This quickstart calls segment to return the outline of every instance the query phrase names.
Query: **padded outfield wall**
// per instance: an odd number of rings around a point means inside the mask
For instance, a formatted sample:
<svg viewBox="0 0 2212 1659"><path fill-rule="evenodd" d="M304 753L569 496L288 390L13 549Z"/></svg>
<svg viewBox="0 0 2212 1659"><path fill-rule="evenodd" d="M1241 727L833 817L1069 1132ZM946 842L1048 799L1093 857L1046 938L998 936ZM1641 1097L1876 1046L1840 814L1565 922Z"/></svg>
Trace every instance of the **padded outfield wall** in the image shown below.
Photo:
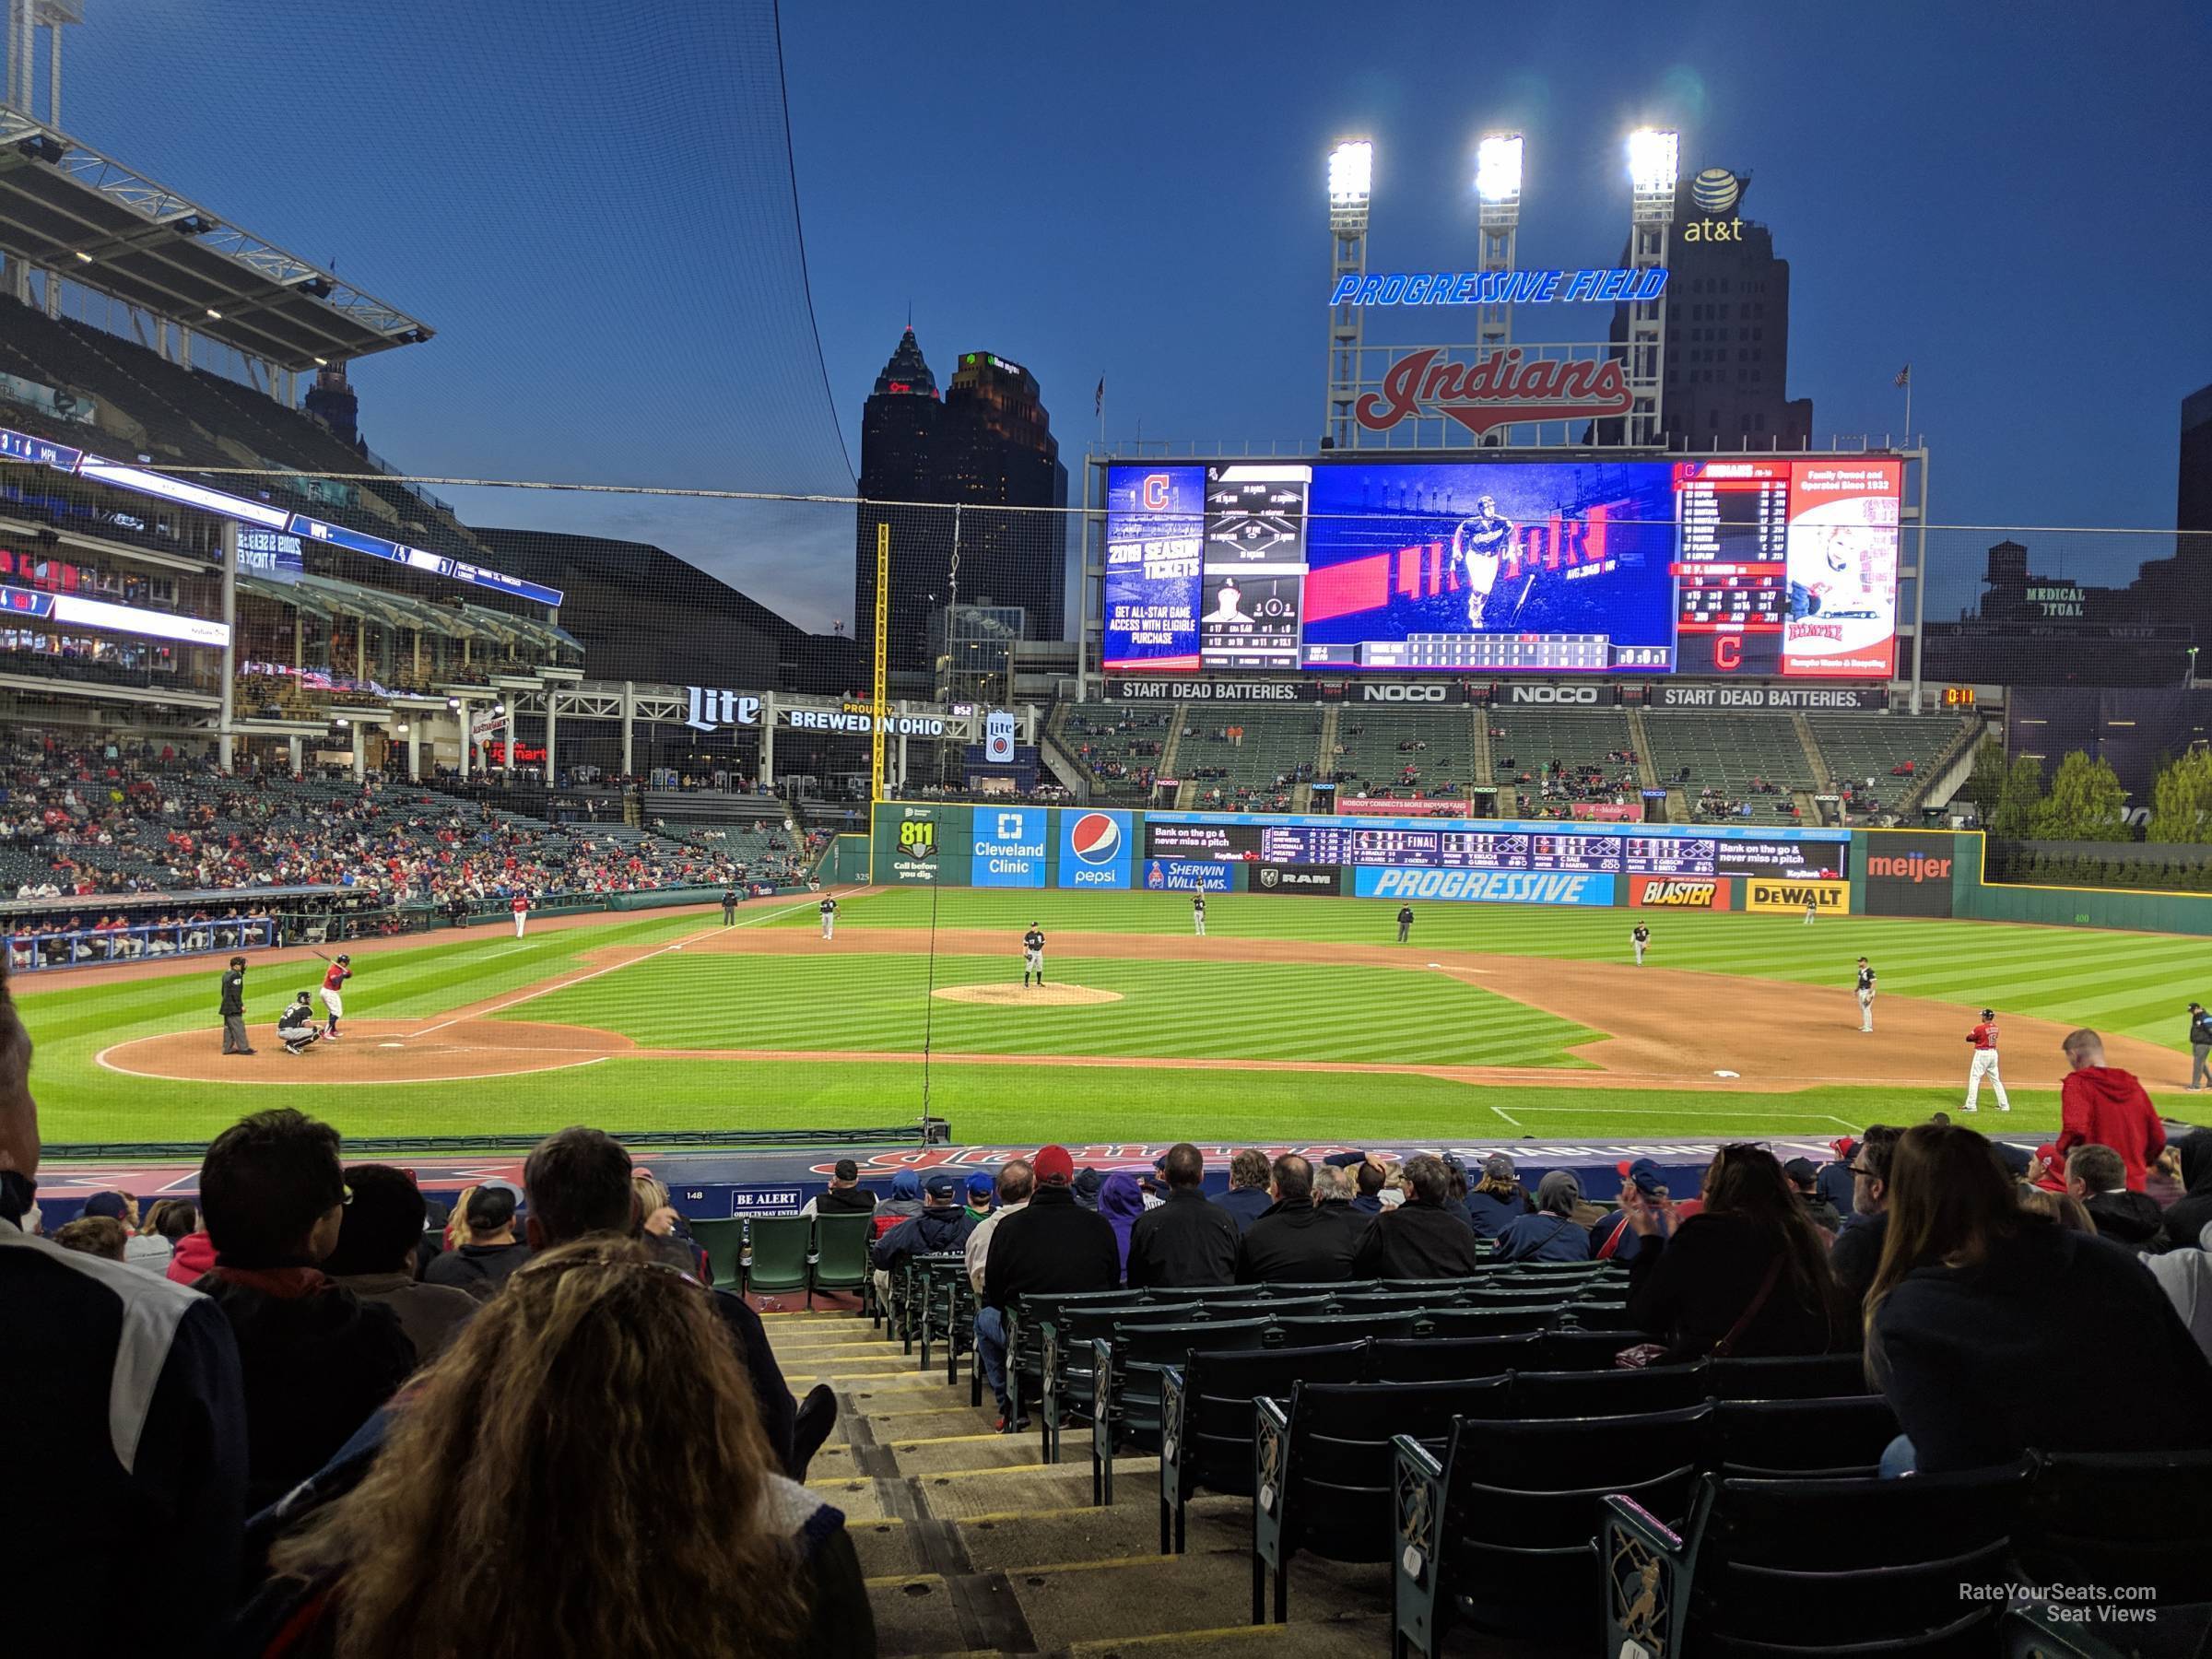
<svg viewBox="0 0 2212 1659"><path fill-rule="evenodd" d="M876 806L872 838L873 880L887 887L935 885L1033 890L1242 892L1282 898L1354 896L1386 900L1791 913L1811 903L1824 913L1961 918L2212 935L2212 896L2095 888L1984 884L1985 839L1979 831L1786 830L1765 826L1612 825L1520 820L1343 818L1291 815L888 802ZM1330 836L1356 831L1411 837L1454 832L1556 843L1528 862L1552 867L1487 869L1387 863L1326 862ZM1651 853L1680 841L1714 843L1712 860L1685 860L1681 867L1610 871L1576 867L1575 845L1633 834ZM837 860L839 879L865 879L868 860L854 844ZM1801 869L1747 869L1788 847L1804 853ZM1262 858L1257 849L1264 830L1270 844L1294 846L1300 857Z"/></svg>
<svg viewBox="0 0 2212 1659"><path fill-rule="evenodd" d="M1850 831L1760 827L1652 826L1535 820L1409 818L887 802L875 809L872 846L876 882L889 887L938 885L1020 889L1250 893L1286 898L1354 896L1402 901L1801 912L1808 902L1831 914L1848 912Z"/></svg>
<svg viewBox="0 0 2212 1659"><path fill-rule="evenodd" d="M1992 884L1984 881L1986 840L1981 831L1861 830L1853 837L1853 907L1860 912L1879 915L1952 916L1971 919L2212 935L2212 896L2117 888Z"/></svg>

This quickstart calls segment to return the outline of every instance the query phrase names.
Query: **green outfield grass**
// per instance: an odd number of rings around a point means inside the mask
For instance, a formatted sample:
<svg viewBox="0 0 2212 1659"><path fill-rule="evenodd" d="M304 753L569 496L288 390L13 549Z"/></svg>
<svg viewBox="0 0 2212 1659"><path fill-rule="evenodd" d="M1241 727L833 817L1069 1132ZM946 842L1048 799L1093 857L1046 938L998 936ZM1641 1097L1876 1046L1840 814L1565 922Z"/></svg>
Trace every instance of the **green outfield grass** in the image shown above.
<svg viewBox="0 0 2212 1659"><path fill-rule="evenodd" d="M653 1048L918 1052L925 1030L932 1053L1549 1066L1558 1083L1475 1087L1438 1078L1301 1071L934 1063L926 1073L929 1105L964 1139L1524 1137L1543 1142L1830 1135L1879 1118L1907 1119L1956 1103L1957 1089L1832 1086L1770 1097L1588 1082L1567 1050L1599 1034L1456 980L1375 967L1086 959L1054 947L1053 977L1124 994L1099 1007L997 1008L926 999L926 963L867 948L874 927L1004 929L1005 957L939 956L936 984L1018 978L1018 935L1033 921L1054 932L1190 932L1188 899L1174 895L904 890L857 894L844 902L837 945L814 957L669 952L517 1006L501 1018L596 1025ZM922 1109L924 1068L913 1062L617 1058L572 1070L464 1083L291 1088L147 1081L99 1068L93 1056L116 1042L182 1030L215 1032L216 961L174 977L75 986L19 982L46 1136L53 1141L203 1139L256 1105L312 1107L351 1135L519 1133L584 1120L620 1131L896 1124ZM1920 996L2098 1027L2182 1049L2182 1004L2212 989L2201 941L2179 937L1905 919L1770 917L1653 912L1653 965L1842 987L1859 953L1877 961L1886 996ZM503 933L464 932L363 959L349 997L356 1018L430 1018L582 971L584 953L609 946L663 946L715 926L712 912L688 912L512 940ZM1627 959L1628 912L1418 904L1414 947L1560 959ZM1382 943L1393 937L1395 902L1222 895L1208 900L1211 935ZM2029 1136L2056 1124L2056 1092L2039 1067L2018 1064L2008 1130ZM248 1017L260 1029L314 975L298 964L253 972ZM814 927L808 903L745 912L743 926Z"/></svg>

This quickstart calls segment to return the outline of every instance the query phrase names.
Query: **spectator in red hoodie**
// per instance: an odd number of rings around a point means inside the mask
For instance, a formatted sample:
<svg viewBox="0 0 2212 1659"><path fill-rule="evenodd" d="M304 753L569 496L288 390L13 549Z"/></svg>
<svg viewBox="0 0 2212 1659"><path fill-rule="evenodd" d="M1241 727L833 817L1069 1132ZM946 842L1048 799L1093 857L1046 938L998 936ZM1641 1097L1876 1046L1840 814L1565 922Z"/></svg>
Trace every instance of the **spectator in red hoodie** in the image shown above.
<svg viewBox="0 0 2212 1659"><path fill-rule="evenodd" d="M2107 1066L2100 1034L2085 1027L2070 1032L2062 1045L2072 1069L2062 1084L2062 1129L2054 1146L2062 1156L2081 1145L2101 1145L2118 1152L2125 1167L2127 1191L2144 1193L2147 1171L2166 1146L2162 1121L2145 1089L2134 1073Z"/></svg>

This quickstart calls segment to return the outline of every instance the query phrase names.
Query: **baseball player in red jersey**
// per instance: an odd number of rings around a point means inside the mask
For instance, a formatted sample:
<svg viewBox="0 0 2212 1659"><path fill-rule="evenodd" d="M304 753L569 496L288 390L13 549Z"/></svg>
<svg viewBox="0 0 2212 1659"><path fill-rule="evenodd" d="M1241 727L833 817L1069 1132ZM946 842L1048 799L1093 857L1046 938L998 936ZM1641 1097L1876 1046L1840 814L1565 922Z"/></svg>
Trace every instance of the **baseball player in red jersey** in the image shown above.
<svg viewBox="0 0 2212 1659"><path fill-rule="evenodd" d="M514 923L514 935L518 940L524 938L527 916L530 911L530 901L525 895L519 893L510 901Z"/></svg>
<svg viewBox="0 0 2212 1659"><path fill-rule="evenodd" d="M344 1012L342 989L352 975L347 954L340 954L330 962L326 970L319 995L327 1012L326 1039L334 1041L339 1038L339 1023Z"/></svg>
<svg viewBox="0 0 2212 1659"><path fill-rule="evenodd" d="M1980 1021L1966 1038L1973 1051L1969 1084L1963 1110L1975 1112L1983 1081L1985 1076L1994 1088L1999 1112L2009 1112L2009 1100L1999 1072L1998 1029L1993 1008L1983 1008Z"/></svg>

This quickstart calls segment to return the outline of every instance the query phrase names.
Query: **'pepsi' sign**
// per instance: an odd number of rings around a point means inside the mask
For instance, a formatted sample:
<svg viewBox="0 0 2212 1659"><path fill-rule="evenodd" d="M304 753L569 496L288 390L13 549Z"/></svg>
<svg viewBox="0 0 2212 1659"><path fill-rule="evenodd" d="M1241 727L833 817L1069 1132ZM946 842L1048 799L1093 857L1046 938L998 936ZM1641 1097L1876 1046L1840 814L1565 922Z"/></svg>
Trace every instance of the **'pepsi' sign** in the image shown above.
<svg viewBox="0 0 2212 1659"><path fill-rule="evenodd" d="M1134 830L1132 813L1094 809L1070 809L1060 812L1061 828L1056 885L1063 888L1083 888L1124 890L1130 888Z"/></svg>

